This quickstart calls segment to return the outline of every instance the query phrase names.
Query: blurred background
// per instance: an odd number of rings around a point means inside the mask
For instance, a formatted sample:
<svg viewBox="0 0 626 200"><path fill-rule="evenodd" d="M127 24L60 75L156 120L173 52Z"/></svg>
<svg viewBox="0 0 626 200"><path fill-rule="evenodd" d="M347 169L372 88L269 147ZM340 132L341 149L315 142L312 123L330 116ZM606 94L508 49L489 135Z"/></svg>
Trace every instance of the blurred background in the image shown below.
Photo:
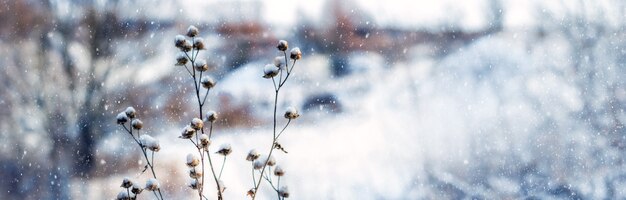
<svg viewBox="0 0 626 200"><path fill-rule="evenodd" d="M135 106L147 132L160 140L162 149L154 159L166 199L190 198L195 193L187 187L185 156L195 150L188 142L178 139L179 131L196 113L191 79L182 68L175 66L174 36L185 32L190 24L198 27L207 44L207 51L200 54L216 67L210 72L218 84L209 97L209 107L220 115L211 149L228 142L235 149L224 170L227 199L244 199L250 184L249 164L244 159L249 149L255 148L264 154L271 143L273 94L271 82L262 78L262 67L281 54L275 48L278 40L284 39L303 50L303 59L296 64L295 73L285 87L279 101L279 113L290 105L298 108L303 116L292 123L280 141L289 153L275 155L287 172L285 180L294 199L626 199L626 130L623 125L626 120L626 2L620 0L572 1L473 0L459 1L396 0L376 1L188 0L0 0L0 192L3 199L113 199L119 191L122 177L130 177L144 183L150 174L139 174L144 165L138 147L115 121L115 115L128 106ZM275 195L267 184L261 187L260 199L272 199ZM215 187L207 184L208 197Z"/></svg>

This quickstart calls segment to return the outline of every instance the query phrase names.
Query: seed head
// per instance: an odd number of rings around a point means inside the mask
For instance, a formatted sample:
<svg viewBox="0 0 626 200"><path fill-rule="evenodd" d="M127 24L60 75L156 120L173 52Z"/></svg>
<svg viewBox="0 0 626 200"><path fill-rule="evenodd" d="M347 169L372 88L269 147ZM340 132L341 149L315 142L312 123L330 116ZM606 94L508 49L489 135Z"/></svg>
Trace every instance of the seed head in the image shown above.
<svg viewBox="0 0 626 200"><path fill-rule="evenodd" d="M197 131L190 126L188 124L182 131L181 136L179 136L179 138L184 139L189 139L193 137L193 136L196 132Z"/></svg>
<svg viewBox="0 0 626 200"><path fill-rule="evenodd" d="M158 140L154 138L149 135L145 134L144 134L142 135L141 135L139 140L142 146L143 147L147 148L152 151L154 152L158 152L160 149L160 145Z"/></svg>
<svg viewBox="0 0 626 200"><path fill-rule="evenodd" d="M133 186L133 182L127 177L126 176L123 180L123 181L120 187L127 188L128 188L132 186Z"/></svg>
<svg viewBox="0 0 626 200"><path fill-rule="evenodd" d="M191 153L187 155L187 159L186 163L188 167L195 167L200 163L200 159L195 155Z"/></svg>
<svg viewBox="0 0 626 200"><path fill-rule="evenodd" d="M128 191L120 191L118 194L116 199L119 200L129 200L131 199L128 193L126 192Z"/></svg>
<svg viewBox="0 0 626 200"><path fill-rule="evenodd" d="M201 50L205 49L205 46L203 38L199 37L193 39L193 46L197 49Z"/></svg>
<svg viewBox="0 0 626 200"><path fill-rule="evenodd" d="M272 166L276 165L276 161L274 157L272 156L270 156L267 160L267 164L268 166Z"/></svg>
<svg viewBox="0 0 626 200"><path fill-rule="evenodd" d="M160 184L157 179L151 178L146 182L146 184L145 189L151 191L155 191L159 189L160 188Z"/></svg>
<svg viewBox="0 0 626 200"><path fill-rule="evenodd" d="M218 118L218 116L216 112L211 110L212 111L208 111L206 114L206 117L207 121L211 122L215 122Z"/></svg>
<svg viewBox="0 0 626 200"><path fill-rule="evenodd" d="M254 160L253 167L255 170L259 170L263 168L264 164L262 161L258 160L256 160L255 162Z"/></svg>
<svg viewBox="0 0 626 200"><path fill-rule="evenodd" d="M281 51L286 51L288 48L288 42L284 40L279 40L277 47L278 50Z"/></svg>
<svg viewBox="0 0 626 200"><path fill-rule="evenodd" d="M284 117L287 119L295 119L299 117L300 116L296 109L293 107L288 107L285 112Z"/></svg>
<svg viewBox="0 0 626 200"><path fill-rule="evenodd" d="M125 111L126 115L130 118L131 118L131 119L136 117L136 112L134 108L132 107L127 107Z"/></svg>
<svg viewBox="0 0 626 200"><path fill-rule="evenodd" d="M200 59L195 62L194 66L197 72L198 71L207 71L208 69L208 65L206 61L207 60Z"/></svg>
<svg viewBox="0 0 626 200"><path fill-rule="evenodd" d="M191 168L189 171L189 176L194 179L201 178L203 173L201 170L197 170L196 168Z"/></svg>
<svg viewBox="0 0 626 200"><path fill-rule="evenodd" d="M276 166L274 170L274 175L277 176L284 176L285 172L285 170L283 170L280 166Z"/></svg>
<svg viewBox="0 0 626 200"><path fill-rule="evenodd" d="M197 190L202 187L202 184L196 179L192 179L190 183L189 182L189 187L193 189L193 190Z"/></svg>
<svg viewBox="0 0 626 200"><path fill-rule="evenodd" d="M224 156L228 156L232 151L231 146L230 144L223 144L220 148L220 149L215 153L220 154Z"/></svg>
<svg viewBox="0 0 626 200"><path fill-rule="evenodd" d="M278 192L280 196L284 198L288 198L289 196L289 191L287 186L284 186L280 188Z"/></svg>
<svg viewBox="0 0 626 200"><path fill-rule="evenodd" d="M143 125L143 122L141 120L137 119L133 119L131 123L132 127L137 130L138 130L142 129Z"/></svg>
<svg viewBox="0 0 626 200"><path fill-rule="evenodd" d="M176 64L176 65L181 66L185 65L186 64L187 64L188 60L187 56L184 53L180 52L179 53L176 58L177 63Z"/></svg>
<svg viewBox="0 0 626 200"><path fill-rule="evenodd" d="M185 34L189 37L194 37L198 35L199 33L199 32L198 28L192 25L190 26L189 26L187 30L187 34Z"/></svg>
<svg viewBox="0 0 626 200"><path fill-rule="evenodd" d="M200 83L201 81L201 84L204 88L209 89L215 86L215 82L214 79L209 76L204 76L203 78L202 76Z"/></svg>
<svg viewBox="0 0 626 200"><path fill-rule="evenodd" d="M210 139L209 138L206 134L202 134L200 137L200 142L202 146L204 149L208 149L208 147L211 143Z"/></svg>
<svg viewBox="0 0 626 200"><path fill-rule="evenodd" d="M131 190L132 193L138 195L136 194L140 194L143 190L144 189L139 186L139 185L135 184L135 186L134 184Z"/></svg>
<svg viewBox="0 0 626 200"><path fill-rule="evenodd" d="M175 38L175 46L179 48L181 48L184 46L185 40L186 42L185 36L181 35L176 35Z"/></svg>
<svg viewBox="0 0 626 200"><path fill-rule="evenodd" d="M264 74L263 78L269 78L267 79L277 76L279 72L279 68L271 64L269 64L264 67Z"/></svg>
<svg viewBox="0 0 626 200"><path fill-rule="evenodd" d="M122 112L118 114L116 118L117 119L117 123L120 124L126 124L124 123L128 122L129 119L125 112Z"/></svg>
<svg viewBox="0 0 626 200"><path fill-rule="evenodd" d="M274 65L280 69L283 69L285 66L285 57L283 56L279 56L274 58Z"/></svg>
<svg viewBox="0 0 626 200"><path fill-rule="evenodd" d="M193 118L190 124L191 128L195 129L196 131L202 129L204 124L202 120L198 118Z"/></svg>
<svg viewBox="0 0 626 200"><path fill-rule="evenodd" d="M294 60L298 60L301 59L302 55L302 54L299 48L297 47L295 48L293 48L290 52L290 58Z"/></svg>
<svg viewBox="0 0 626 200"><path fill-rule="evenodd" d="M259 158L260 157L260 153L258 153L255 149L251 149L246 158L247 161L253 161Z"/></svg>
<svg viewBox="0 0 626 200"><path fill-rule="evenodd" d="M247 191L247 196L254 197L255 195L255 189L253 188Z"/></svg>
<svg viewBox="0 0 626 200"><path fill-rule="evenodd" d="M193 45L192 44L189 40L185 40L181 47L179 49L184 52L189 52L193 49Z"/></svg>

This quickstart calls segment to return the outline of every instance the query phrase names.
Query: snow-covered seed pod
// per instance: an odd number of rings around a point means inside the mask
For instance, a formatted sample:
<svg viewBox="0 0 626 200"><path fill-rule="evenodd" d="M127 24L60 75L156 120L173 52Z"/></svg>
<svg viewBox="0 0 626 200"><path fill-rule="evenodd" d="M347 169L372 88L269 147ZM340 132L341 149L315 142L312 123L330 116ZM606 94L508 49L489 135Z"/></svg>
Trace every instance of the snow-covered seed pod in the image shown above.
<svg viewBox="0 0 626 200"><path fill-rule="evenodd" d="M143 191L143 187L142 189L139 185L135 184L135 186L134 184L131 190L132 193L136 195L141 193Z"/></svg>
<svg viewBox="0 0 626 200"><path fill-rule="evenodd" d="M119 200L129 200L131 199L127 191L120 191L117 196L116 199Z"/></svg>
<svg viewBox="0 0 626 200"><path fill-rule="evenodd" d="M126 176L123 180L123 181L120 187L127 188L131 188L129 187L133 186L133 182L127 177Z"/></svg>
<svg viewBox="0 0 626 200"><path fill-rule="evenodd" d="M297 110L293 107L288 107L285 112L284 117L287 119L295 119L299 117L300 116Z"/></svg>
<svg viewBox="0 0 626 200"><path fill-rule="evenodd" d="M220 149L215 153L220 154L224 156L228 156L232 151L231 146L230 144L223 144L220 148Z"/></svg>
<svg viewBox="0 0 626 200"><path fill-rule="evenodd" d="M266 160L268 166L272 166L276 165L276 161L274 157L273 156L269 156L271 157L267 158L267 162Z"/></svg>
<svg viewBox="0 0 626 200"><path fill-rule="evenodd" d="M247 161L252 161L256 160L260 157L260 153L258 153L255 149L251 149L246 158Z"/></svg>
<svg viewBox="0 0 626 200"><path fill-rule="evenodd" d="M184 46L185 40L186 42L185 36L181 35L176 35L175 38L175 45L177 48L181 48Z"/></svg>
<svg viewBox="0 0 626 200"><path fill-rule="evenodd" d="M193 45L192 44L189 40L185 40L185 41L179 49L184 52L189 52L193 49Z"/></svg>
<svg viewBox="0 0 626 200"><path fill-rule="evenodd" d="M193 45L196 49L203 50L205 49L205 46L203 38L199 37L198 38L194 38L193 41Z"/></svg>
<svg viewBox="0 0 626 200"><path fill-rule="evenodd" d="M255 195L255 189L253 188L247 191L247 196L254 197Z"/></svg>
<svg viewBox="0 0 626 200"><path fill-rule="evenodd" d="M158 180L153 178L150 178L146 183L145 189L151 191L155 191L159 189L160 188L160 184Z"/></svg>
<svg viewBox="0 0 626 200"><path fill-rule="evenodd" d="M142 146L154 152L158 152L160 149L160 145L158 140L154 138L149 135L145 134L144 134L140 136L139 140Z"/></svg>
<svg viewBox="0 0 626 200"><path fill-rule="evenodd" d="M192 179L189 184L188 186L192 189L195 190L197 190L202 187L202 184L196 179Z"/></svg>
<svg viewBox="0 0 626 200"><path fill-rule="evenodd" d="M186 161L186 165L189 167L194 167L198 166L198 165L200 162L200 160L197 155L195 155L191 153L187 155Z"/></svg>
<svg viewBox="0 0 626 200"><path fill-rule="evenodd" d="M136 109L132 107L128 107L124 112L127 114L125 115L131 118L131 119L136 117L137 115L137 111L134 110Z"/></svg>
<svg viewBox="0 0 626 200"><path fill-rule="evenodd" d="M290 58L294 60L298 60L302 58L302 54L299 48L297 47L295 48L293 48L290 52Z"/></svg>
<svg viewBox="0 0 626 200"><path fill-rule="evenodd" d="M200 170L195 169L197 168L192 168L189 170L189 174L190 178L197 179L197 178L201 178L203 174L204 173Z"/></svg>
<svg viewBox="0 0 626 200"><path fill-rule="evenodd" d="M208 69L208 65L206 61L207 60L201 59L200 59L195 62L194 67L196 71L207 71Z"/></svg>
<svg viewBox="0 0 626 200"><path fill-rule="evenodd" d="M285 57L283 56L279 56L274 58L274 65L280 69L284 69L285 65Z"/></svg>
<svg viewBox="0 0 626 200"><path fill-rule="evenodd" d="M190 127L196 130L196 131L202 129L204 125L202 120L198 118L193 118L190 123Z"/></svg>
<svg viewBox="0 0 626 200"><path fill-rule="evenodd" d="M218 116L216 112L211 110L212 111L208 111L206 114L206 120L210 122L215 122L218 118Z"/></svg>
<svg viewBox="0 0 626 200"><path fill-rule="evenodd" d="M190 25L187 30L187 34L185 34L189 37L196 37L199 33L199 32L198 28L192 25Z"/></svg>
<svg viewBox="0 0 626 200"><path fill-rule="evenodd" d="M209 89L215 86L216 83L215 82L213 78L209 76L205 76L203 77L202 77L200 82L203 87L207 89Z"/></svg>
<svg viewBox="0 0 626 200"><path fill-rule="evenodd" d="M279 68L274 65L270 64L266 65L265 65L264 69L264 73L263 78L269 78L267 79L277 76L279 72Z"/></svg>
<svg viewBox="0 0 626 200"><path fill-rule="evenodd" d="M133 119L131 123L132 128L138 130L142 129L143 127L143 122L141 120L137 119Z"/></svg>
<svg viewBox="0 0 626 200"><path fill-rule="evenodd" d="M131 119L136 117L136 110L132 107L127 107L125 111L126 115L130 118L131 118Z"/></svg>
<svg viewBox="0 0 626 200"><path fill-rule="evenodd" d="M190 126L188 124L187 127L186 125L182 131L181 136L179 136L179 138L184 139L189 139L193 137L193 136L196 132L197 131Z"/></svg>
<svg viewBox="0 0 626 200"><path fill-rule="evenodd" d="M262 161L258 160L257 160L253 162L253 167L255 170L259 170L263 168L264 164Z"/></svg>
<svg viewBox="0 0 626 200"><path fill-rule="evenodd" d="M211 143L210 139L209 139L208 135L204 134L203 133L200 137L200 141L202 148L207 149L208 149L208 147Z"/></svg>
<svg viewBox="0 0 626 200"><path fill-rule="evenodd" d="M274 170L274 175L277 176L284 176L285 172L284 168L283 170L282 167L278 166L276 166Z"/></svg>
<svg viewBox="0 0 626 200"><path fill-rule="evenodd" d="M178 66L182 66L188 63L188 58L184 53L180 52L179 53L176 58L177 63L175 64Z"/></svg>
<svg viewBox="0 0 626 200"><path fill-rule="evenodd" d="M277 47L278 50L281 51L286 51L288 48L288 42L284 40L279 40Z"/></svg>
<svg viewBox="0 0 626 200"><path fill-rule="evenodd" d="M280 196L284 198L288 198L289 196L289 191L287 186L282 186L279 190L278 192Z"/></svg>
<svg viewBox="0 0 626 200"><path fill-rule="evenodd" d="M122 112L120 113L116 116L117 124L125 124L129 119L125 112Z"/></svg>

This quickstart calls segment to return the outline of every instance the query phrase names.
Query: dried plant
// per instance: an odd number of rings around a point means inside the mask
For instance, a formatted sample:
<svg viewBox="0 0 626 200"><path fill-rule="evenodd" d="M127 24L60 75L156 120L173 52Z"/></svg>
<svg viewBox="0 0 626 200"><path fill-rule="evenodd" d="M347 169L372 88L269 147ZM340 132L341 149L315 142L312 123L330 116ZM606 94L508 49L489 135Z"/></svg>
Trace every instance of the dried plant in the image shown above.
<svg viewBox="0 0 626 200"><path fill-rule="evenodd" d="M132 200L137 199L137 197L144 189L152 192L157 199L164 200L154 168L154 154L160 150L161 148L158 140L147 134L141 134L140 131L143 127L143 122L137 118L137 111L132 107L128 107L127 109L116 116L117 123L124 128L124 129L132 138L140 148L147 164L146 164L142 173L149 169L151 172L153 177L148 180L145 187L141 187L135 182L126 177L122 182L121 187L125 188L125 191L119 191L117 198L119 200Z"/></svg>
<svg viewBox="0 0 626 200"><path fill-rule="evenodd" d="M276 161L273 157L274 150L279 150L287 154L287 152L278 141L280 137L289 125L291 121L299 117L299 114L294 107L287 108L283 116L288 120L283 128L278 133L277 128L277 115L278 99L280 91L283 87L292 73L294 69L297 60L302 59L302 54L299 48L293 48L289 53L289 58L287 54L288 46L288 42L281 39L276 47L284 55L275 58L273 64L269 64L264 67L264 74L262 78L271 79L274 87L273 130L273 140L269 152L263 159L259 159L260 155L256 150L251 150L245 160L252 161L252 172L253 188L248 191L248 195L254 200L261 184L262 179L267 181L267 182L277 194L278 200L290 197L287 187L280 185L280 179L284 176L285 172L282 168L276 165ZM277 177L274 180L272 174ZM258 172L258 178L255 177ZM290 66L290 60L292 61Z"/></svg>

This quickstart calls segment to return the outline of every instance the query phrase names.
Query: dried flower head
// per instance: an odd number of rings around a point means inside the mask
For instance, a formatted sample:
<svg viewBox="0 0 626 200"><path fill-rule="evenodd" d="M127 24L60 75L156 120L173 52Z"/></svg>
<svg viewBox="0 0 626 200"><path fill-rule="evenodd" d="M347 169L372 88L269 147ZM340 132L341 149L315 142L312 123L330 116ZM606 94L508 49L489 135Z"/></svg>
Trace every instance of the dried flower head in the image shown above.
<svg viewBox="0 0 626 200"><path fill-rule="evenodd" d="M133 129L139 130L142 129L143 125L143 122L141 120L137 119L133 119L131 123Z"/></svg>
<svg viewBox="0 0 626 200"><path fill-rule="evenodd" d="M215 82L214 79L209 76L206 76L202 77L200 82L203 87L207 89L209 89L215 86Z"/></svg>
<svg viewBox="0 0 626 200"><path fill-rule="evenodd" d="M197 155L190 153L187 156L186 163L188 167L194 167L198 166L198 165L200 162L200 160Z"/></svg>
<svg viewBox="0 0 626 200"><path fill-rule="evenodd" d="M181 48L184 46L185 40L186 42L185 36L181 35L176 35L175 38L175 46L179 48Z"/></svg>
<svg viewBox="0 0 626 200"><path fill-rule="evenodd" d="M218 118L218 116L216 112L211 110L212 111L208 111L206 114L206 117L207 121L211 122L215 122Z"/></svg>
<svg viewBox="0 0 626 200"><path fill-rule="evenodd" d="M123 180L123 181L120 187L127 188L128 188L132 186L133 186L133 182L127 177L126 176Z"/></svg>
<svg viewBox="0 0 626 200"><path fill-rule="evenodd" d="M267 79L277 76L279 72L279 68L271 64L267 64L269 65L265 65L264 69L264 73L263 78L269 78Z"/></svg>
<svg viewBox="0 0 626 200"><path fill-rule="evenodd" d="M208 149L208 147L211 143L210 139L209 139L208 135L204 134L203 133L200 137L200 143L202 148L207 149Z"/></svg>
<svg viewBox="0 0 626 200"><path fill-rule="evenodd" d="M131 119L136 117L136 112L134 108L132 107L127 107L125 111L126 115L130 118L131 118Z"/></svg>
<svg viewBox="0 0 626 200"><path fill-rule="evenodd" d="M140 194L143 190L144 189L139 186L139 185L135 184L135 186L134 184L131 190L132 193L138 195L136 194Z"/></svg>
<svg viewBox="0 0 626 200"><path fill-rule="evenodd" d="M189 52L193 49L193 45L192 44L189 40L185 40L180 48L181 51L185 52Z"/></svg>
<svg viewBox="0 0 626 200"><path fill-rule="evenodd" d="M274 175L277 176L284 176L285 172L284 168L283 170L282 167L278 166L276 166L274 170Z"/></svg>
<svg viewBox="0 0 626 200"><path fill-rule="evenodd" d="M274 58L274 65L280 69L283 69L285 66L285 57L283 56L279 56Z"/></svg>
<svg viewBox="0 0 626 200"><path fill-rule="evenodd" d="M151 178L146 182L146 184L145 189L151 191L155 191L159 189L160 188L160 184L157 179Z"/></svg>
<svg viewBox="0 0 626 200"><path fill-rule="evenodd" d="M182 131L181 136L178 137L184 139L189 139L193 137L193 136L196 132L195 128L194 130L190 125L188 125L184 127Z"/></svg>
<svg viewBox="0 0 626 200"><path fill-rule="evenodd" d="M302 54L299 48L297 47L295 48L293 48L290 52L290 58L294 60L298 60L302 58Z"/></svg>
<svg viewBox="0 0 626 200"><path fill-rule="evenodd" d="M190 124L191 128L195 129L196 131L202 129L204 125L202 120L198 118L194 118L192 119Z"/></svg>
<svg viewBox="0 0 626 200"><path fill-rule="evenodd" d="M230 144L223 144L220 148L216 153L225 156L229 155L232 151L231 146Z"/></svg>
<svg viewBox="0 0 626 200"><path fill-rule="evenodd" d="M255 170L259 170L263 168L264 164L262 161L258 160L256 160L255 162L254 160L253 167Z"/></svg>
<svg viewBox="0 0 626 200"><path fill-rule="evenodd" d="M122 112L118 114L116 118L118 124L125 124L129 119L125 112Z"/></svg>
<svg viewBox="0 0 626 200"><path fill-rule="evenodd" d="M118 194L116 199L119 200L129 200L131 199L128 193L126 192L128 191L120 191Z"/></svg>
<svg viewBox="0 0 626 200"><path fill-rule="evenodd" d="M288 48L288 42L284 40L279 40L277 47L278 50L281 51L286 51Z"/></svg>
<svg viewBox="0 0 626 200"><path fill-rule="evenodd" d="M194 67L196 71L207 71L208 69L208 65L206 61L207 60L201 59L200 59L195 62Z"/></svg>
<svg viewBox="0 0 626 200"><path fill-rule="evenodd" d="M203 173L201 170L197 170L196 168L191 168L189 171L189 175L190 177L195 179L200 178L202 177Z"/></svg>
<svg viewBox="0 0 626 200"><path fill-rule="evenodd" d="M276 165L276 161L274 157L273 156L269 156L271 157L267 158L267 162L266 160L268 166L272 166Z"/></svg>
<svg viewBox="0 0 626 200"><path fill-rule="evenodd" d="M255 149L251 149L246 158L247 161L253 161L259 158L260 157L260 153L258 153Z"/></svg>
<svg viewBox="0 0 626 200"><path fill-rule="evenodd" d="M188 186L194 190L197 190L202 187L202 184L196 179L192 179L189 184Z"/></svg>
<svg viewBox="0 0 626 200"><path fill-rule="evenodd" d="M182 66L188 63L188 58L184 53L180 52L179 53L176 58L177 63L175 64L181 66Z"/></svg>
<svg viewBox="0 0 626 200"><path fill-rule="evenodd" d="M295 119L299 117L300 116L296 109L293 107L288 107L285 112L284 117L287 119Z"/></svg>
<svg viewBox="0 0 626 200"><path fill-rule="evenodd" d="M253 188L247 191L247 196L254 197L255 195L255 189Z"/></svg>
<svg viewBox="0 0 626 200"><path fill-rule="evenodd" d="M139 140L142 146L154 152L158 152L160 149L160 145L158 140L154 138L149 135L145 134L144 134L140 136Z"/></svg>
<svg viewBox="0 0 626 200"><path fill-rule="evenodd" d="M194 37L198 35L199 33L199 32L198 28L192 25L190 25L187 30L187 34L185 34L189 37Z"/></svg>
<svg viewBox="0 0 626 200"><path fill-rule="evenodd" d="M200 49L201 50L205 49L205 46L203 38L199 37L193 39L193 45L196 49Z"/></svg>
<svg viewBox="0 0 626 200"><path fill-rule="evenodd" d="M288 198L289 196L289 191L287 186L282 186L279 190L278 192L280 196L284 198Z"/></svg>

